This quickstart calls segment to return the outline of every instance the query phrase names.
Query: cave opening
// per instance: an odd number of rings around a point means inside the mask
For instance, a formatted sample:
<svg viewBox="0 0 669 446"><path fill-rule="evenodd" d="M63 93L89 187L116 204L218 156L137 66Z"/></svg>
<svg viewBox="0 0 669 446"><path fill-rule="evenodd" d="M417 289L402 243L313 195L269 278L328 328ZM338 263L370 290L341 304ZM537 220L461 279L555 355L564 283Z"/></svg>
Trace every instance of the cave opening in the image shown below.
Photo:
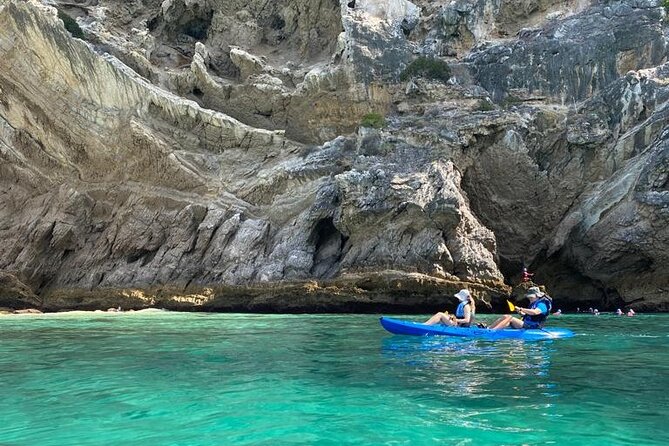
<svg viewBox="0 0 669 446"><path fill-rule="evenodd" d="M160 23L160 15L156 15L148 20L147 21L147 27L148 31L152 32L153 31L157 28Z"/></svg>
<svg viewBox="0 0 669 446"><path fill-rule="evenodd" d="M400 26L405 37L409 37L413 28L410 25L407 19L403 19Z"/></svg>
<svg viewBox="0 0 669 446"><path fill-rule="evenodd" d="M317 223L312 232L310 240L314 247L313 265L310 272L314 277L321 278L332 278L338 273L341 260L345 251L345 246L348 238L341 233L335 226L332 217L321 220Z"/></svg>
<svg viewBox="0 0 669 446"><path fill-rule="evenodd" d="M281 16L277 15L273 15L271 18L270 23L270 27L275 30L283 30L286 24L284 19Z"/></svg>
<svg viewBox="0 0 669 446"><path fill-rule="evenodd" d="M182 33L193 38L197 40L204 40L207 36L208 31L211 24L211 16L204 18L194 18L184 24L181 29Z"/></svg>

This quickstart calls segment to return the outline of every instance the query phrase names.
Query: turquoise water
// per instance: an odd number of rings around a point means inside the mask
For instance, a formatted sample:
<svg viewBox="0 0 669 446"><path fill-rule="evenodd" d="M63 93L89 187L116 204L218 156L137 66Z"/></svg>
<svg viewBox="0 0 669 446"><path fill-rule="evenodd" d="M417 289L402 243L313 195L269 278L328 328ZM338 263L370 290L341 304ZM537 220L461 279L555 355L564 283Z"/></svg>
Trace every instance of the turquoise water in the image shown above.
<svg viewBox="0 0 669 446"><path fill-rule="evenodd" d="M265 315L157 313L0 316L0 445L385 445L545 445L666 445L669 404L669 315L640 315L636 317L573 315L552 318L551 325L571 328L579 334L574 338L544 342L489 341L394 336L382 331L375 315Z"/></svg>

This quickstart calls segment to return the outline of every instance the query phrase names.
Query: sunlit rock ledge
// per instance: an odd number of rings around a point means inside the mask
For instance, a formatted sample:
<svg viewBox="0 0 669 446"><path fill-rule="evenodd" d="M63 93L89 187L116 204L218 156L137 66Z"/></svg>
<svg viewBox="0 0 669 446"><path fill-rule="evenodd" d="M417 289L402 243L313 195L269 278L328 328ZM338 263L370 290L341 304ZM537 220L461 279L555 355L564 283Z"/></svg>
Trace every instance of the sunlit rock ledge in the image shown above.
<svg viewBox="0 0 669 446"><path fill-rule="evenodd" d="M423 274L394 271L382 271L356 274L345 274L336 279L320 281L316 280L233 286L218 285L209 287L192 286L182 289L167 286L141 289L107 289L101 288L94 290L68 289L52 290L43 297L41 308L45 311L84 310L101 310L119 306L124 309L160 308L177 311L218 312L252 312L269 313L276 312L299 313L355 312L370 313L388 312L395 313L423 313L445 309L456 300L451 296L463 287L469 288L479 303L480 310L485 312L500 307L511 290L503 285L487 285L435 278Z"/></svg>

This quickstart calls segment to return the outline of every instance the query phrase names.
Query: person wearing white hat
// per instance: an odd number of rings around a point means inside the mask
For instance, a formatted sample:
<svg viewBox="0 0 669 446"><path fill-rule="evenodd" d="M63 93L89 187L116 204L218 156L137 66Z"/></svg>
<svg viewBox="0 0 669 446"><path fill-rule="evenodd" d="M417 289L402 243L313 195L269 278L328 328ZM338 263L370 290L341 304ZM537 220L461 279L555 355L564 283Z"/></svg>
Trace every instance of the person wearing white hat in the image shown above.
<svg viewBox="0 0 669 446"><path fill-rule="evenodd" d="M522 316L522 320L510 315L505 315L501 317L488 327L491 329L503 329L509 327L517 329L541 329L550 312L552 305L551 298L537 287L530 287L527 291L525 296L529 299L531 305L527 308L515 306L515 311Z"/></svg>
<svg viewBox="0 0 669 446"><path fill-rule="evenodd" d="M438 323L450 326L455 326L468 327L473 324L475 315L475 302L470 292L466 289L462 289L454 295L460 302L456 310L455 315L452 315L447 312L438 312L425 322L426 325L434 325Z"/></svg>

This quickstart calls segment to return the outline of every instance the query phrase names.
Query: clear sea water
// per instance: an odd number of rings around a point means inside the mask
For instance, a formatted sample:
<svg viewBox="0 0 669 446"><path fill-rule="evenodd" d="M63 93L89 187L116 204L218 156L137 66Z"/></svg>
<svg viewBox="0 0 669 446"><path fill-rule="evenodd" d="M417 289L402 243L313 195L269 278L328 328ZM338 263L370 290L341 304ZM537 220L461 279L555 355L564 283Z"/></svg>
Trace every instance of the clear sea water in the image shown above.
<svg viewBox="0 0 669 446"><path fill-rule="evenodd" d="M550 325L572 328L579 334L574 338L542 342L501 341L497 342L430 337L393 336L383 331L376 315L276 315L156 313L93 313L0 317L0 445L137 445L545 445L669 445L669 315L639 315L635 317L572 315L553 317Z"/></svg>

